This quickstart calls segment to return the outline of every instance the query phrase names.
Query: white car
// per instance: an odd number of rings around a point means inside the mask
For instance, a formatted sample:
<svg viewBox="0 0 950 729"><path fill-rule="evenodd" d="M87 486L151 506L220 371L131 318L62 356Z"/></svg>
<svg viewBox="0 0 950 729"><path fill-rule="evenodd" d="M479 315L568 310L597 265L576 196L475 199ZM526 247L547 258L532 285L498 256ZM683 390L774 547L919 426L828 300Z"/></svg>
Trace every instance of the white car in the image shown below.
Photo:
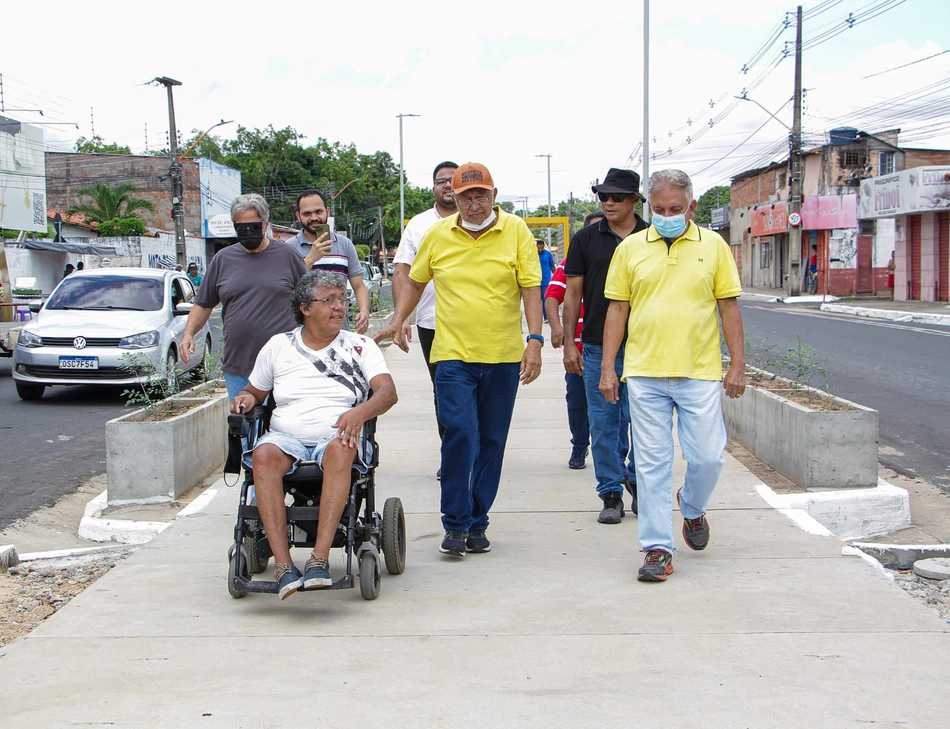
<svg viewBox="0 0 950 729"><path fill-rule="evenodd" d="M212 340L209 325L205 325L195 338L195 351L187 368L180 364L180 345L187 317L195 301L195 289L184 273L161 269L115 268L73 272L61 282L42 305L30 305L38 313L21 330L13 355L13 376L19 397L24 400L39 400L48 386L69 385L128 385L163 378L170 390L180 376L188 372L204 374L206 354L210 355Z"/></svg>

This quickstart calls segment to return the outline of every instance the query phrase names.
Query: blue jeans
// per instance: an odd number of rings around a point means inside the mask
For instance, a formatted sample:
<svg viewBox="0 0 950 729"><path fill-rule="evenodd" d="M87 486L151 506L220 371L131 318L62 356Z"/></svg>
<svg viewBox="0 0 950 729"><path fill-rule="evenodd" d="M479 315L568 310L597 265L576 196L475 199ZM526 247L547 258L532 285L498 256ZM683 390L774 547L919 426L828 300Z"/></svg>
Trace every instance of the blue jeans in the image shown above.
<svg viewBox="0 0 950 729"><path fill-rule="evenodd" d="M438 418L445 428L441 449L442 460L441 499L442 522L445 529L467 532L486 529L489 523L488 514L497 493L507 439L519 381L520 363L483 364L449 360L438 362L435 381L438 401Z"/></svg>
<svg viewBox="0 0 950 729"><path fill-rule="evenodd" d="M566 372L565 374L567 410L569 427L571 432L571 442L574 447L587 448L590 444L590 427L586 392L584 380L582 376Z"/></svg>
<svg viewBox="0 0 950 729"><path fill-rule="evenodd" d="M677 412L677 428L682 454L687 466L684 485L681 492L680 509L684 518L698 518L705 513L708 501L717 483L724 461L723 451L726 444L726 433L721 410L722 382L679 378L656 378L632 377L626 382L637 460L639 515L638 519L640 543L643 551L659 549L670 553L674 552L672 525L673 410Z"/></svg>
<svg viewBox="0 0 950 729"><path fill-rule="evenodd" d="M233 399L249 382L249 378L245 376L235 375L236 374L223 373L223 375L228 395L229 401Z"/></svg>
<svg viewBox="0 0 950 729"><path fill-rule="evenodd" d="M584 378L588 407L591 445L598 495L602 497L609 493L623 492L623 479L626 474L631 482L636 482L634 459L634 448L630 447L630 422L625 385L621 381L619 401L615 404L607 403L599 388L601 374L602 346L583 344L583 356ZM615 361L615 371L620 378L625 348L621 347ZM629 453L629 466L625 467L624 462Z"/></svg>

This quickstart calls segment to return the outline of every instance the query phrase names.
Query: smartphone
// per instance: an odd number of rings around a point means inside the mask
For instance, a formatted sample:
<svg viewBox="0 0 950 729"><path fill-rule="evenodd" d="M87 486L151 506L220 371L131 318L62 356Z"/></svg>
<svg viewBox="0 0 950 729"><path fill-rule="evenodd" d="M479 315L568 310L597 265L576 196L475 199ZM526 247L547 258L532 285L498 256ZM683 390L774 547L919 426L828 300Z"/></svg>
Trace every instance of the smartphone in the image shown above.
<svg viewBox="0 0 950 729"><path fill-rule="evenodd" d="M318 239L324 234L329 233L330 229L329 224L317 224L315 233Z"/></svg>

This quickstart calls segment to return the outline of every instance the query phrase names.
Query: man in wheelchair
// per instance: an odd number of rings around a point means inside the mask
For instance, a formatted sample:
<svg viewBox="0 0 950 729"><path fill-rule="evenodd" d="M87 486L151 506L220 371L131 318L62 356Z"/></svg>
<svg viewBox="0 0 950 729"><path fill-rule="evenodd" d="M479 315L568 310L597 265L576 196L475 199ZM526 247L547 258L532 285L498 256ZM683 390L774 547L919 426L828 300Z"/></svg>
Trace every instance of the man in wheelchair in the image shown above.
<svg viewBox="0 0 950 729"><path fill-rule="evenodd" d="M269 428L244 455L245 465L253 469L257 505L275 560L275 573L281 600L300 589L333 585L328 566L329 552L349 493L351 468L365 473L367 464L361 462L359 441L364 422L389 410L397 401L396 389L380 349L372 339L341 328L347 315L346 280L342 274L317 269L303 276L292 293L291 306L298 328L272 337L259 352L247 386L230 402L231 413L246 413L270 396L275 400ZM315 545L302 574L290 557L282 479L305 460L318 462L324 472Z"/></svg>

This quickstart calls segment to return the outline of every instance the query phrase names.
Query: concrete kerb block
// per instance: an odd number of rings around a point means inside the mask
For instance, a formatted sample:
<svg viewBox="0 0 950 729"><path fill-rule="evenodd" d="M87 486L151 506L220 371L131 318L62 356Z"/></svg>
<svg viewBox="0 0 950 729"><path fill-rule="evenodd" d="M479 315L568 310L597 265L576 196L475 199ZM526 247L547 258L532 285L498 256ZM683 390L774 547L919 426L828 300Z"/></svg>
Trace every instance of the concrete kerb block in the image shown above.
<svg viewBox="0 0 950 729"><path fill-rule="evenodd" d="M20 560L14 545L0 545L0 572L4 572L10 568L19 564Z"/></svg>
<svg viewBox="0 0 950 729"><path fill-rule="evenodd" d="M101 515L110 506L106 490L87 503L79 528L78 537L91 541L100 542L114 542L134 545L145 544L171 525L174 521L137 521L105 518ZM175 520L191 516L199 512L217 496L217 489L208 489L180 510L176 515ZM131 504L163 503L168 501L156 498L134 502L125 502Z"/></svg>
<svg viewBox="0 0 950 729"><path fill-rule="evenodd" d="M882 319L905 323L923 323L950 326L950 315L927 313L911 313L899 310L868 308L870 307L858 307L834 304L823 304L819 310L831 313L839 313L878 319Z"/></svg>
<svg viewBox="0 0 950 729"><path fill-rule="evenodd" d="M906 545L858 542L852 542L851 546L871 556L886 567L898 570L907 570L912 568L915 562L922 559L943 557L950 558L950 545L946 544L916 545Z"/></svg>
<svg viewBox="0 0 950 729"><path fill-rule="evenodd" d="M780 510L803 511L835 536L842 539L855 539L889 533L911 526L910 503L907 491L880 479L875 488L781 494L777 494L763 485L757 487L760 493L771 506Z"/></svg>

